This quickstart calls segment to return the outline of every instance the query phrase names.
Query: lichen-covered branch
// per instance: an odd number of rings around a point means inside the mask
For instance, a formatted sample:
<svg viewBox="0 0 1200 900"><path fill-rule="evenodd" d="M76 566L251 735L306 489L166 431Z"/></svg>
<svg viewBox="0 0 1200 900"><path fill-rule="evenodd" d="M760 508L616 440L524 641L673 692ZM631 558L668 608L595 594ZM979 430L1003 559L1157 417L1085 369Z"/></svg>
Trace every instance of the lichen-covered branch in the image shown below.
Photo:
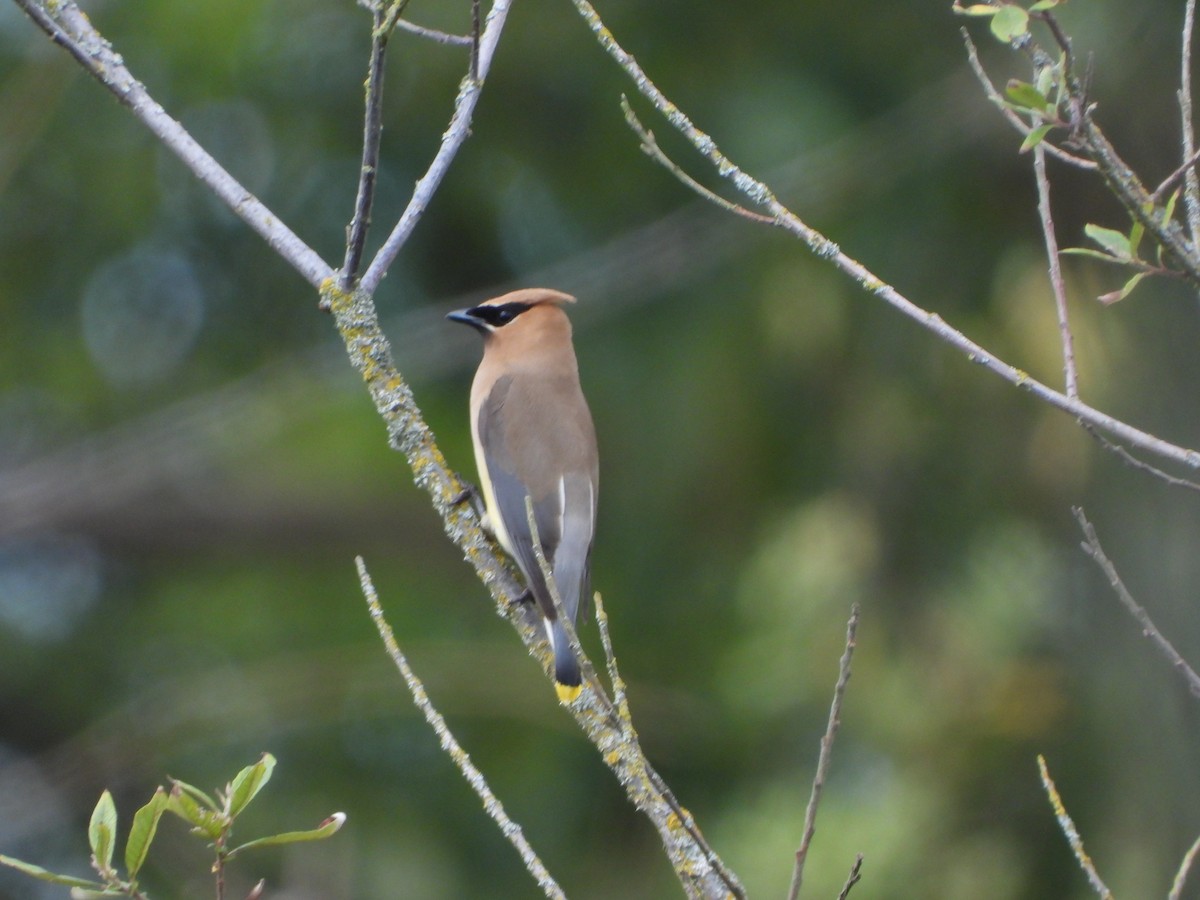
<svg viewBox="0 0 1200 900"><path fill-rule="evenodd" d="M687 115L671 102L645 73L636 59L622 48L588 0L571 0L601 46L634 81L640 93L750 202L771 215L774 223L798 237L818 256L825 259L868 291L974 362L1036 398L1136 448L1191 469L1200 469L1200 452L1171 443L1106 414L1035 379L1026 372L1006 362L945 322L941 317L918 306L861 263L844 253L837 244L810 226L780 202L768 186L739 168L720 150L713 138L695 126ZM1155 228L1166 227L1156 221Z"/></svg>
<svg viewBox="0 0 1200 900"><path fill-rule="evenodd" d="M1062 832L1067 839L1079 863L1095 893L1104 900L1113 900L1113 895L1100 877L1091 858L1084 849L1082 839L1060 796L1056 786L1049 773L1044 757L1039 755L1037 759L1042 782Z"/></svg>
<svg viewBox="0 0 1200 900"><path fill-rule="evenodd" d="M459 548L491 592L498 612L511 622L530 651L550 672L550 656L537 615L518 601L524 591L494 543L485 536L470 504L462 502L464 485L447 464L409 388L393 363L389 343L380 328L374 304L363 289L345 293L331 281L324 286L323 302L332 313L350 359L362 377L386 427L391 445L406 456L418 486L427 492L448 536ZM580 698L567 707L624 788L630 800L653 824L688 896L705 898L744 897L743 887L706 842L690 814L678 802L646 759L632 728L628 728L594 677L586 679Z"/></svg>
<svg viewBox="0 0 1200 900"><path fill-rule="evenodd" d="M268 208L244 187L150 96L146 89L129 71L122 58L95 28L73 0L13 0L31 19L123 104L219 198L240 218L256 232L312 286L318 288L332 273L331 267Z"/></svg>
<svg viewBox="0 0 1200 900"><path fill-rule="evenodd" d="M429 698L422 683L410 666L385 618L374 586L362 557L355 557L362 590L373 620L391 658L405 680L414 702L438 737L442 748L456 765L467 782L483 802L483 807L509 841L517 850L527 868L547 897L565 900L565 894L526 839L520 825L509 818L500 800L494 795L483 774L473 763Z"/></svg>

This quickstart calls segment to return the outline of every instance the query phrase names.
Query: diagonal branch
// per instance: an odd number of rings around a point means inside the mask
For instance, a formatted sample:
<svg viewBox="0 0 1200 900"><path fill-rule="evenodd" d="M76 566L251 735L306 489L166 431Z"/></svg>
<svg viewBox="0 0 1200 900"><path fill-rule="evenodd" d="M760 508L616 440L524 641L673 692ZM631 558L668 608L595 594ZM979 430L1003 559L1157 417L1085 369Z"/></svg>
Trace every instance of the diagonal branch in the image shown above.
<svg viewBox="0 0 1200 900"><path fill-rule="evenodd" d="M821 740L817 766L806 811L804 830L800 845L796 852L794 869L787 900L797 900L802 882L804 869L810 845L815 833L815 822L821 795L827 776L830 763L833 743L840 725L842 705L846 688L851 675L851 662L856 645L856 635L860 614L860 606L854 603L847 625L845 648L839 663L839 674L835 687L826 730ZM850 880L845 889L843 896L857 880L862 858L860 854L853 867Z"/></svg>
<svg viewBox="0 0 1200 900"><path fill-rule="evenodd" d="M431 201L455 157L470 133L470 124L502 33L512 0L495 0L486 18L486 22L477 42L477 51L473 47L471 71L461 82L451 118L438 150L424 175L417 182L412 197L393 230L368 267L360 282L361 289L369 295L374 293Z"/></svg>
<svg viewBox="0 0 1200 900"><path fill-rule="evenodd" d="M407 384L395 368L389 344L380 327L375 306L363 287L347 294L328 280L321 295L343 339L349 359L361 375L387 429L391 446L406 456L418 487L427 492L449 538L458 546L492 596L498 613L509 620L533 655L544 660L547 649L539 619L518 602L523 592L512 570L493 541L486 537L470 504L459 502L464 493L463 483L448 466ZM647 760L633 730L626 728L610 700L593 677L587 690L567 708L624 789L631 803L651 821L688 896L705 898L746 897L740 882L710 847L688 811L679 803Z"/></svg>
<svg viewBox="0 0 1200 900"><path fill-rule="evenodd" d="M818 256L825 259L868 291L974 362L1049 405L1150 454L1193 469L1200 469L1200 452L1164 441L1033 379L1029 374L1001 359L946 323L940 316L919 307L861 263L844 253L836 243L811 227L780 202L766 184L742 170L721 152L715 141L700 129L654 84L635 59L622 48L588 0L571 0L602 47L635 82L640 93L726 178L755 205L770 214L775 223L800 239ZM1167 229L1179 232L1177 223L1168 223ZM1156 220L1155 229L1162 230L1164 226Z"/></svg>
<svg viewBox="0 0 1200 900"><path fill-rule="evenodd" d="M1044 757L1040 755L1037 758L1042 783L1053 808L1061 830L1068 841L1079 863L1095 893L1104 900L1113 900L1113 895L1100 877L1091 858L1085 851L1081 837L1063 802L1055 784L1050 775Z"/></svg>
<svg viewBox="0 0 1200 900"><path fill-rule="evenodd" d="M1181 900L1185 883L1197 856L1200 852L1200 838L1197 838L1186 853L1181 863L1168 896L1168 900Z"/></svg>
<svg viewBox="0 0 1200 900"><path fill-rule="evenodd" d="M517 850L527 868L547 897L565 900L565 895L526 839L520 825L509 818L500 800L495 796L482 773L471 761L469 756L450 731L444 719L431 702L422 683L411 668L384 616L376 590L362 557L356 557L355 561L363 593L373 620L389 655L407 683L414 702L438 737L443 750L449 755L467 782L483 802L484 810L495 822L502 833Z"/></svg>
<svg viewBox="0 0 1200 900"><path fill-rule="evenodd" d="M1122 604L1138 622L1142 629L1143 635L1154 644L1186 681L1189 689L1194 697L1200 698L1200 677L1157 628L1145 610L1133 597L1124 584L1110 558L1105 554L1092 525L1081 507L1075 507L1072 511L1085 536L1083 549L1096 563L1105 574Z"/></svg>
<svg viewBox="0 0 1200 900"><path fill-rule="evenodd" d="M1038 193L1038 210L1047 254L1049 275L1054 297L1063 355L1065 389L1068 397L1078 398L1078 380L1074 350L1074 342L1069 322L1066 292L1061 269L1059 250L1055 232L1050 199L1050 187L1045 164L1045 150L1042 142L1033 148L1035 176Z"/></svg>
<svg viewBox="0 0 1200 900"><path fill-rule="evenodd" d="M382 103L387 46L391 31L385 20L395 21L408 3L405 1L385 13L381 5L372 9L372 38L365 91L365 107L362 158L354 211L351 221L347 228L347 244L343 265L339 275L339 283L343 290L351 290L357 278L371 221L371 211L374 199L382 131Z"/></svg>
<svg viewBox="0 0 1200 900"><path fill-rule="evenodd" d="M122 59L72 0L13 0L31 19L123 104L208 187L240 218L255 231L312 286L318 288L333 274L331 267L229 173L175 120L149 94L146 89L130 72Z"/></svg>

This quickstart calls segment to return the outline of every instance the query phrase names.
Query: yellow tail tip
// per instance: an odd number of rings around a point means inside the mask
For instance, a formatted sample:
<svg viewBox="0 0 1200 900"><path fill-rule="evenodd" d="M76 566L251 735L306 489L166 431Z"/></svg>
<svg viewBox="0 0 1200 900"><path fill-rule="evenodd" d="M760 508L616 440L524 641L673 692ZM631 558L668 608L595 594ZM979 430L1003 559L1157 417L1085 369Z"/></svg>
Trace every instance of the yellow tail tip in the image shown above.
<svg viewBox="0 0 1200 900"><path fill-rule="evenodd" d="M560 702L565 704L573 702L579 697L582 689L581 685L569 685L561 683L556 683L555 686L557 695Z"/></svg>

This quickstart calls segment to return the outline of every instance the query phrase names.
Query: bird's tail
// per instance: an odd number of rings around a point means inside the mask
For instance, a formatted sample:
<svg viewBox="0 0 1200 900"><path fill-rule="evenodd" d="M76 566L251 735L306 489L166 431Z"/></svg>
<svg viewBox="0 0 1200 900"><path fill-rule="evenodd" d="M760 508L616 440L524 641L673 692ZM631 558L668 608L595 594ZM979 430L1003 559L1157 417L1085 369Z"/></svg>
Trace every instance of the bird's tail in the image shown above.
<svg viewBox="0 0 1200 900"><path fill-rule="evenodd" d="M546 619L545 623L554 656L554 674L556 691L560 702L567 703L574 701L581 693L581 673L578 661L571 646L561 619L550 620Z"/></svg>

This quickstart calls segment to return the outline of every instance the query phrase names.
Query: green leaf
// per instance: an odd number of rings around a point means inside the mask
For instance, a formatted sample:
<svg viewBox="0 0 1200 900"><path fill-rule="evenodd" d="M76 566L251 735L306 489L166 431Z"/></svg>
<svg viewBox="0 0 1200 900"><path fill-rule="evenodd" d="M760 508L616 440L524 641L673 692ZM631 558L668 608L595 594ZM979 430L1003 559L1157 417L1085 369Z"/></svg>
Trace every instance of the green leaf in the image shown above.
<svg viewBox="0 0 1200 900"><path fill-rule="evenodd" d="M1041 68L1038 73L1035 86L1039 93L1048 98L1053 87L1056 74L1052 66L1046 65Z"/></svg>
<svg viewBox="0 0 1200 900"><path fill-rule="evenodd" d="M1085 228L1085 233L1113 257L1122 260L1130 260L1132 256L1129 237L1118 231L1089 223Z"/></svg>
<svg viewBox="0 0 1200 900"><path fill-rule="evenodd" d="M1011 101L1019 107L1044 112L1049 108L1049 102L1044 94L1030 83L1012 79L1006 86L1006 94Z"/></svg>
<svg viewBox="0 0 1200 900"><path fill-rule="evenodd" d="M215 840L220 836L226 826L224 818L212 810L200 806L194 797L186 791L181 783L175 781L165 809L183 819L200 832Z"/></svg>
<svg viewBox="0 0 1200 900"><path fill-rule="evenodd" d="M1040 0L1031 5L1029 9L1030 13L1041 12L1054 8L1061 2L1065 2L1065 0Z"/></svg>
<svg viewBox="0 0 1200 900"><path fill-rule="evenodd" d="M329 837L336 833L342 827L346 820L346 815L338 811L322 822L316 829L283 833L257 839L248 842L234 849L227 854L227 858L231 858L236 854L248 849L310 841L321 840Z"/></svg>
<svg viewBox="0 0 1200 900"><path fill-rule="evenodd" d="M104 889L104 885L98 882L55 873L49 871L43 868L8 856L0 855L0 864L7 866L37 879L63 885L98 890Z"/></svg>
<svg viewBox="0 0 1200 900"><path fill-rule="evenodd" d="M1178 188L1172 193L1164 207L1163 218L1164 224L1170 222L1174 215L1175 206L1181 192Z"/></svg>
<svg viewBox="0 0 1200 900"><path fill-rule="evenodd" d="M1115 258L1110 254L1088 248L1062 248L1059 254L1085 256L1098 259L1110 263L1120 263L1125 261Z"/></svg>
<svg viewBox="0 0 1200 900"><path fill-rule="evenodd" d="M1139 258L1139 248L1144 235L1145 227L1139 220L1134 220L1130 230L1128 239L1130 248L1131 257L1135 259Z"/></svg>
<svg viewBox="0 0 1200 900"><path fill-rule="evenodd" d="M1129 279L1120 290L1102 295L1097 298L1102 304L1110 305L1126 298L1138 284L1151 273L1145 272L1139 272Z"/></svg>
<svg viewBox="0 0 1200 900"><path fill-rule="evenodd" d="M953 12L961 15L976 16L993 16L998 12L998 8L988 4L973 4L964 8L957 0L952 7Z"/></svg>
<svg viewBox="0 0 1200 900"><path fill-rule="evenodd" d="M254 798L270 779L277 760L269 753L264 753L258 763L244 769L236 776L229 790L228 807L228 815L232 818L237 816Z"/></svg>
<svg viewBox="0 0 1200 900"><path fill-rule="evenodd" d="M1053 128L1053 124L1043 124L1033 129L1026 137L1019 149L1019 153L1025 153L1034 148L1043 141L1049 131Z"/></svg>
<svg viewBox="0 0 1200 900"><path fill-rule="evenodd" d="M198 803L202 804L210 810L217 811L220 807L212 797L203 791L191 785L176 779L171 779L172 785L194 798Z"/></svg>
<svg viewBox="0 0 1200 900"><path fill-rule="evenodd" d="M117 824L117 814L111 792L104 790L92 814L88 830L89 842L97 864L104 872L111 871Z"/></svg>
<svg viewBox="0 0 1200 900"><path fill-rule="evenodd" d="M1029 16L1027 10L1012 4L1000 7L992 18L990 25L992 32L1000 41L1008 43L1028 32Z"/></svg>
<svg viewBox="0 0 1200 900"><path fill-rule="evenodd" d="M135 813L126 845L125 862L128 879L134 879L144 863L161 817L167 807L169 800L167 793L160 786L149 802Z"/></svg>

